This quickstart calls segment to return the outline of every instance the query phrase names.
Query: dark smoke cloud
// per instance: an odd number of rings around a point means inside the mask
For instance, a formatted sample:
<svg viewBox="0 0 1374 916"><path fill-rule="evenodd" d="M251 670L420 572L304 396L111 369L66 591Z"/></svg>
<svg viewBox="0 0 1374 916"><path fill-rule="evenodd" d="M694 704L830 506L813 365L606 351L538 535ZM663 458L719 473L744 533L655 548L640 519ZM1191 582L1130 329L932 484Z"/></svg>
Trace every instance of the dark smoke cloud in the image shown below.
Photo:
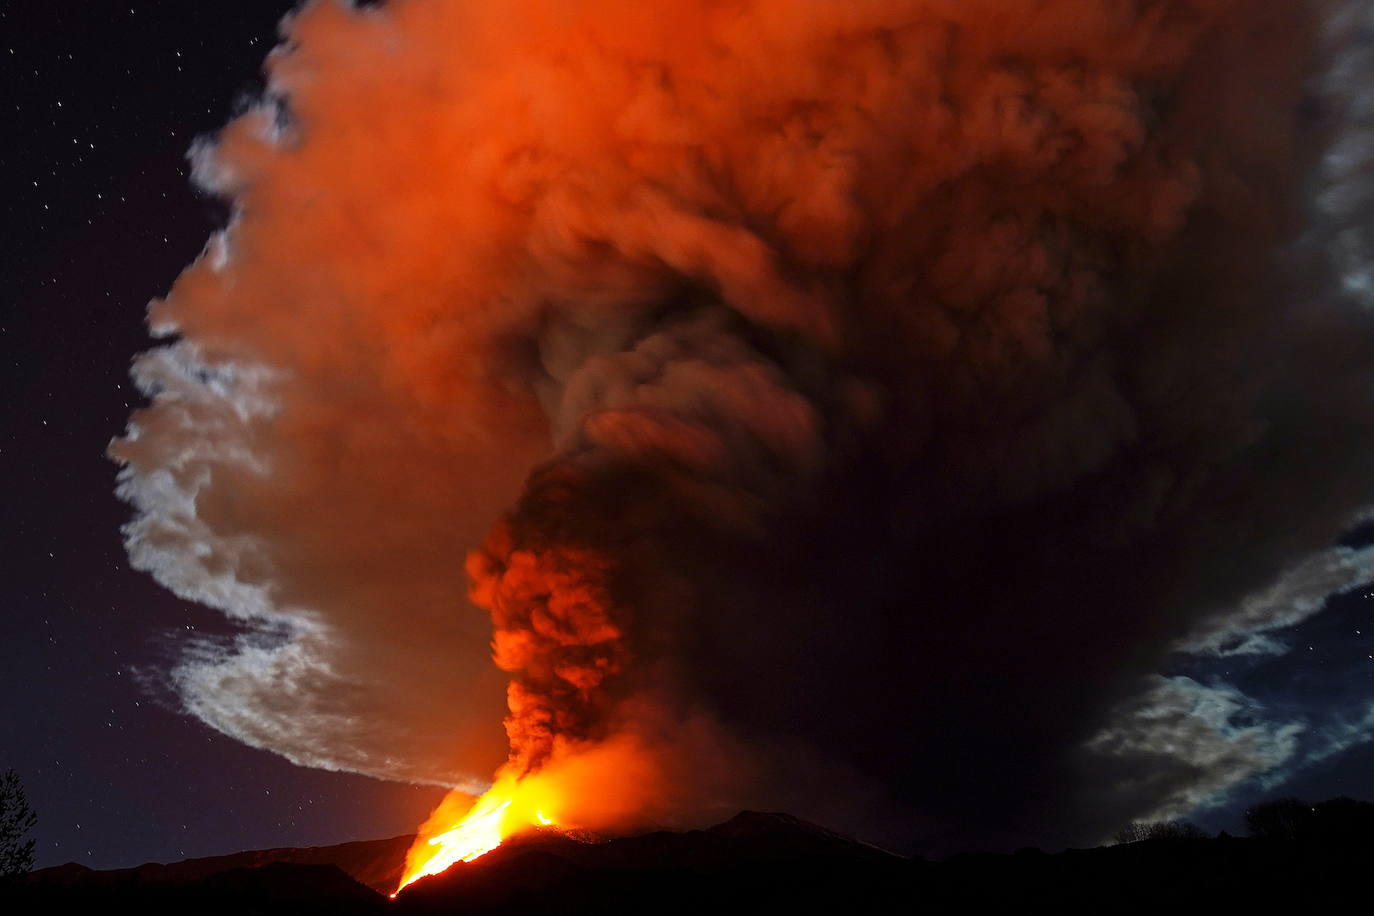
<svg viewBox="0 0 1374 916"><path fill-rule="evenodd" d="M1127 819L1191 808L1291 758L1294 728L1237 725L1237 691L1153 674L1169 652L1249 651L1371 567L1366 552L1322 553L1371 498L1368 213L1365 5L1247 0L917 0L885 2L490 3L395 0L373 8L311 2L290 20L269 64L271 98L192 151L200 184L233 200L234 218L149 315L169 343L140 357L133 374L153 399L116 444L132 560L179 594L221 608L246 629L239 642L194 644L172 674L189 711L223 732L305 764L473 788L506 756L522 772L632 744L646 760L642 812L665 818L714 802L779 804L906 847L1095 841Z"/></svg>

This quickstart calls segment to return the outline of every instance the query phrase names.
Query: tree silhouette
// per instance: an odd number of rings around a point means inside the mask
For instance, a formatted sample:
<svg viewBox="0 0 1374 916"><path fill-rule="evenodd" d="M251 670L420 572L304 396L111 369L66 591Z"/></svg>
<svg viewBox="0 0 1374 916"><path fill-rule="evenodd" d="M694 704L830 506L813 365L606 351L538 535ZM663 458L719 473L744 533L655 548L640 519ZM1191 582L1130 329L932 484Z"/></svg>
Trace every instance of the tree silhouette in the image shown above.
<svg viewBox="0 0 1374 916"><path fill-rule="evenodd" d="M0 878L8 878L28 872L33 866L35 840L25 838L36 822L36 815L30 807L17 774L13 769L8 769L0 779Z"/></svg>
<svg viewBox="0 0 1374 916"><path fill-rule="evenodd" d="M1345 797L1335 798L1313 804L1296 798L1286 797L1265 802L1247 810L1245 816L1249 834L1255 838L1330 846L1354 847L1374 845L1374 804Z"/></svg>
<svg viewBox="0 0 1374 916"><path fill-rule="evenodd" d="M1113 837L1115 844L1120 845L1138 842L1153 841L1163 841L1196 840L1208 838L1208 834L1195 825L1185 821L1172 820L1156 822L1132 822L1117 832Z"/></svg>
<svg viewBox="0 0 1374 916"><path fill-rule="evenodd" d="M1316 841L1329 845L1349 848L1374 846L1374 803L1342 796L1317 803L1314 807L1313 823Z"/></svg>
<svg viewBox="0 0 1374 916"><path fill-rule="evenodd" d="M1248 834L1255 838L1290 842L1297 841L1309 832L1309 825L1313 815L1313 808L1309 803L1295 797L1284 797L1270 800L1250 808L1244 813Z"/></svg>

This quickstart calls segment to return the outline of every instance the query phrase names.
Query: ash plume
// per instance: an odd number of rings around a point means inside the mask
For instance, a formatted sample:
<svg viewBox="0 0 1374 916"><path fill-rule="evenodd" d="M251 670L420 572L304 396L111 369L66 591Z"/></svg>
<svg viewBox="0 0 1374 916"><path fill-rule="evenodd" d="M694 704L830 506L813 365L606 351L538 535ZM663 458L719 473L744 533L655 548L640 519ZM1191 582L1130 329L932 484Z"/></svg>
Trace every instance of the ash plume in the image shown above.
<svg viewBox="0 0 1374 916"><path fill-rule="evenodd" d="M475 790L500 762L521 775L566 765L597 786L618 766L636 787L584 822L687 818L711 804L774 805L908 849L1092 841L1152 812L1185 810L1291 760L1297 727L1233 727L1238 693L1156 675L1169 654L1272 645L1269 632L1321 607L1321 590L1351 586L1371 558L1332 544L1373 498L1369 249L1369 11L1363 3L1155 0L564 3L397 0L363 8L316 0L289 18L268 64L269 98L191 151L198 183L233 202L232 222L150 310L150 327L169 342L138 357L133 374L151 400L115 444L131 560L180 595L220 608L245 631L237 641L195 643L170 674L190 712L225 733L303 764Z"/></svg>

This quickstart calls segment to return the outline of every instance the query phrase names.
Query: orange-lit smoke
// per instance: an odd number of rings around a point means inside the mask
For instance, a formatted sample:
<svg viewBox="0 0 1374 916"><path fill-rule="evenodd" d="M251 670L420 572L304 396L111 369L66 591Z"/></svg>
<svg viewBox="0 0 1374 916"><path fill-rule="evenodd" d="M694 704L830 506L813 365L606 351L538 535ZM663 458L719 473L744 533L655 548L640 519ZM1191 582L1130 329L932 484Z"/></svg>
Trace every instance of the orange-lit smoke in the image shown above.
<svg viewBox="0 0 1374 916"><path fill-rule="evenodd" d="M1345 115L1337 92L1315 105L1311 77L1339 3L1250 0L660 0L396 0L368 7L315 0L287 20L263 101L192 151L197 181L233 202L233 220L149 313L153 331L173 339L140 357L133 373L152 400L115 444L132 561L181 595L225 610L244 635L192 644L171 675L190 712L221 731L304 764L458 788L461 808L499 767L517 821L604 828L674 818L712 803L844 799L840 782L896 793L933 828L1007 839L1051 822L1078 839L1198 783L1193 762L1146 781L1168 752L1086 768L1076 755L1173 644L1330 539L1369 492L1368 320L1334 256L1357 249L1364 204L1318 214L1313 193L1336 182L1320 152Z"/></svg>
<svg viewBox="0 0 1374 916"><path fill-rule="evenodd" d="M519 550L511 542L509 529L503 524L468 561L468 572L473 581L472 601L493 615L493 658L498 667L514 676L507 690L509 714L504 722L511 749L510 771L519 776L539 767L569 742L586 741L588 729L606 717L608 702L602 684L620 673L627 659L627 645L607 583L609 561L588 550L558 546L545 551Z"/></svg>
<svg viewBox="0 0 1374 916"><path fill-rule="evenodd" d="M636 735L622 732L599 742L580 744L565 743L533 771L514 761L497 772L490 788L478 798L462 792L451 792L418 830L416 839L408 853L400 889L426 875L437 874L456 862L473 860L490 851L511 836L534 829L612 831L639 828L679 813L682 805L673 784L684 777L666 758L667 744L649 745Z"/></svg>

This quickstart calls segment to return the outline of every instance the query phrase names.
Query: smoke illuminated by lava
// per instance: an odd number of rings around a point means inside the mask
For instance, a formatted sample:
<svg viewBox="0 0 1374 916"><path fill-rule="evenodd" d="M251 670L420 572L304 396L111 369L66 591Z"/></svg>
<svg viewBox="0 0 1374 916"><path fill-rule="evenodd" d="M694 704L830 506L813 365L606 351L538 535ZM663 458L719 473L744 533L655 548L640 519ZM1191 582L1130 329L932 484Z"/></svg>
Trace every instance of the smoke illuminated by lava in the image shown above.
<svg viewBox="0 0 1374 916"><path fill-rule="evenodd" d="M1366 125L1363 4L1245 0L889 0L666 0L662 3L397 0L367 7L317 0L287 20L263 101L192 151L198 183L233 202L234 219L149 313L154 332L174 339L140 357L133 374L152 399L112 448L135 519L126 529L131 559L180 595L221 608L245 630L236 641L194 643L171 675L190 712L225 733L307 764L455 788L424 829L407 871L459 860L534 824L611 830L690 821L722 805L779 807L906 848L1094 840L1134 816L1186 809L1286 760L1280 733L1250 733L1218 754L1232 721L1191 717L1175 742L1158 725L1188 718L1152 675L1169 652L1274 625L1263 588L1300 604L1371 567L1368 552L1314 562L1374 493L1364 459L1373 444L1374 329L1368 309ZM436 840L459 823L496 772L456 844Z"/></svg>
<svg viewBox="0 0 1374 916"><path fill-rule="evenodd" d="M553 824L552 820L539 809L526 804L516 805L520 794L514 777L500 776L491 789L455 822L447 804L441 806L420 829L416 843L408 853L402 879L397 892L419 878L440 873L457 862L468 862L496 848L508 836L520 830L535 826Z"/></svg>
<svg viewBox="0 0 1374 916"><path fill-rule="evenodd" d="M683 735L651 741L632 734L627 730L602 741L580 745L563 745L535 770L521 768L518 752L512 752L512 762L502 768L487 791L477 800L460 790L450 794L420 828L407 858L401 888L425 875L436 874L456 862L469 861L497 847L506 837L537 828L618 830L638 828L654 818L670 818L681 810L681 801L675 797L670 784L688 785L702 775L675 771L669 757L703 760L703 748L685 745ZM694 727L684 723L683 732L690 734ZM643 719L653 718L646 710Z"/></svg>

